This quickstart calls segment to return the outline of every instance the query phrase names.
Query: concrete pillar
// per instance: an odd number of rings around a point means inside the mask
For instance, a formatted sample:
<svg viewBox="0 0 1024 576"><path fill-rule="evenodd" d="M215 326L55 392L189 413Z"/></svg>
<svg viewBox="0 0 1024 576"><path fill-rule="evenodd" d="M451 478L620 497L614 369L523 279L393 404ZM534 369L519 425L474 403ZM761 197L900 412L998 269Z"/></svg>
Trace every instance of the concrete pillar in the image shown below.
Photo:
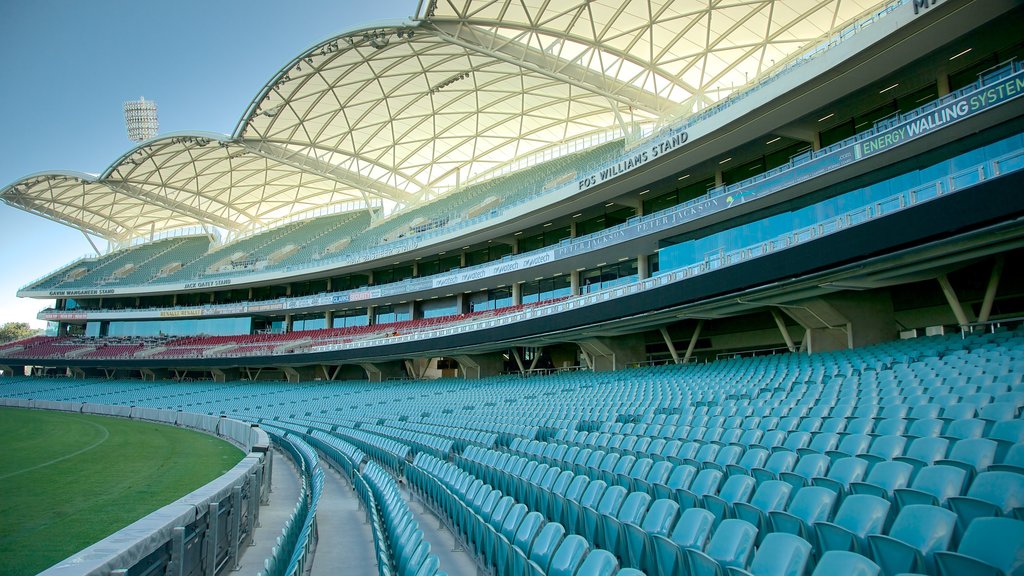
<svg viewBox="0 0 1024 576"><path fill-rule="evenodd" d="M334 311L329 310L325 312L325 328L332 328L333 326Z"/></svg>
<svg viewBox="0 0 1024 576"><path fill-rule="evenodd" d="M570 237L572 238L576 238L577 236L577 222L574 220L570 222Z"/></svg>
<svg viewBox="0 0 1024 576"><path fill-rule="evenodd" d="M596 372L621 370L646 361L646 351L642 333L615 337L599 337L591 338L578 342L581 350L588 358L590 367Z"/></svg>
<svg viewBox="0 0 1024 576"><path fill-rule="evenodd" d="M317 366L311 366L295 367L283 366L282 369L289 383L296 383L316 380L318 376L322 378L322 370L319 370Z"/></svg>
<svg viewBox="0 0 1024 576"><path fill-rule="evenodd" d="M406 371L410 378L419 380L426 379L435 379L441 376L440 372L437 368L437 358L414 358L405 360Z"/></svg>
<svg viewBox="0 0 1024 576"><path fill-rule="evenodd" d="M490 354L484 354L452 356L458 363L464 375L464 379L478 379L501 374L504 367L504 360L501 353L492 353Z"/></svg>
<svg viewBox="0 0 1024 576"><path fill-rule="evenodd" d="M640 254L637 258L638 280L645 280L650 277L649 268L649 264L647 256L644 254Z"/></svg>
<svg viewBox="0 0 1024 576"><path fill-rule="evenodd" d="M716 168L714 176L715 187L719 187L723 185L724 181L723 170L720 168Z"/></svg>
<svg viewBox="0 0 1024 576"><path fill-rule="evenodd" d="M519 238L513 238L512 247L512 254L515 255L520 253L519 250Z"/></svg>
<svg viewBox="0 0 1024 576"><path fill-rule="evenodd" d="M941 274L937 279L950 307L959 325L964 326L970 323L968 316L948 279L947 275Z"/></svg>
<svg viewBox="0 0 1024 576"><path fill-rule="evenodd" d="M467 312L466 305L466 299L464 293L460 293L456 295L456 309L458 314L463 314Z"/></svg>
<svg viewBox="0 0 1024 576"><path fill-rule="evenodd" d="M513 281L511 288L512 302L514 306L519 306L522 302L522 283Z"/></svg>
<svg viewBox="0 0 1024 576"><path fill-rule="evenodd" d="M899 335L890 293L884 289L874 291L837 293L825 297L796 302L781 307L784 312L795 320L805 329L808 340L805 347L811 353L855 348L893 340Z"/></svg>
<svg viewBox="0 0 1024 576"><path fill-rule="evenodd" d="M284 330L287 334L293 331L293 314L286 314L284 322L285 325Z"/></svg>
<svg viewBox="0 0 1024 576"><path fill-rule="evenodd" d="M367 305L367 325L375 325L374 315L374 311L375 307L371 305Z"/></svg>
<svg viewBox="0 0 1024 576"><path fill-rule="evenodd" d="M390 361L388 362L364 363L358 364L366 371L369 381L374 382L380 382L391 379L405 379L408 375L403 361Z"/></svg>
<svg viewBox="0 0 1024 576"><path fill-rule="evenodd" d="M577 269L570 272L570 282L571 294L575 296L580 295L580 273Z"/></svg>
<svg viewBox="0 0 1024 576"><path fill-rule="evenodd" d="M232 380L240 380L241 370L237 368L211 368L211 374L215 382L222 383Z"/></svg>
<svg viewBox="0 0 1024 576"><path fill-rule="evenodd" d="M941 71L937 76L936 80L937 88L937 94L940 98L950 93L950 84L948 75L945 71Z"/></svg>

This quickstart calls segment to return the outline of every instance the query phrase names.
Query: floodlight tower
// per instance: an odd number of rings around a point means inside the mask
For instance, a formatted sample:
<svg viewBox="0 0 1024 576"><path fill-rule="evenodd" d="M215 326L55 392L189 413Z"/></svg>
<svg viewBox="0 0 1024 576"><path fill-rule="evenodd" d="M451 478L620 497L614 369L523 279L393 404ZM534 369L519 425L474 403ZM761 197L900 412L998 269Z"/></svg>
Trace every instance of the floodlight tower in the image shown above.
<svg viewBox="0 0 1024 576"><path fill-rule="evenodd" d="M143 96L137 101L126 101L123 106L128 138L133 141L140 142L156 136L159 127L156 102L146 101Z"/></svg>

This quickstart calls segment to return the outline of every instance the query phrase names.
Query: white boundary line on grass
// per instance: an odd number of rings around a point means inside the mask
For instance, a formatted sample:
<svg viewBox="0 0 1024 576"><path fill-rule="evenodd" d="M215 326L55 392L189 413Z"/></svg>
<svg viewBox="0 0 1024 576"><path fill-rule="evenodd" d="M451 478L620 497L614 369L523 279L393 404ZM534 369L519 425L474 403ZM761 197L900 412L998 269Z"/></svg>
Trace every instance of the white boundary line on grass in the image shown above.
<svg viewBox="0 0 1024 576"><path fill-rule="evenodd" d="M106 441L109 437L109 430L100 424L86 421L90 425L100 428L104 436L94 443L73 453L27 468L23 469L0 476L0 480L6 479L20 474L51 465L76 456L97 447Z"/></svg>

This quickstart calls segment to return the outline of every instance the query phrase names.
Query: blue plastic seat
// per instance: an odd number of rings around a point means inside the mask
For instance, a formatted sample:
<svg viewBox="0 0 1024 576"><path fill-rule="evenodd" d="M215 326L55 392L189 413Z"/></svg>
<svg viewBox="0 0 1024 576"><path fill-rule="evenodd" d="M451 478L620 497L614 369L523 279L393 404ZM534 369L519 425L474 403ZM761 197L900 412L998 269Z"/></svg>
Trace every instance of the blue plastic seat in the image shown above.
<svg viewBox="0 0 1024 576"><path fill-rule="evenodd" d="M948 423L942 435L953 441L975 438L981 438L985 429L985 421L973 417L975 412L973 406L965 405L955 405L946 408L943 413L942 419L948 422ZM964 412L969 409L970 415L956 416L950 415L959 412Z"/></svg>
<svg viewBox="0 0 1024 576"><path fill-rule="evenodd" d="M852 482L849 487L851 492L858 494L869 494L888 499L892 498L893 490L907 487L914 472L913 466L909 463L897 461L882 461L872 467L865 481L861 482Z"/></svg>
<svg viewBox="0 0 1024 576"><path fill-rule="evenodd" d="M867 452L860 456L872 463L875 463L891 460L903 455L904 449L906 448L907 440L905 436L897 434L885 435L874 438Z"/></svg>
<svg viewBox="0 0 1024 576"><path fill-rule="evenodd" d="M945 506L948 498L962 495L967 475L965 470L953 466L935 465L922 468L914 478L912 485L908 488L901 488L893 491L896 501L900 507L913 504L926 504L936 506Z"/></svg>
<svg viewBox="0 0 1024 576"><path fill-rule="evenodd" d="M600 520L599 540L597 546L612 552L615 556L624 559L628 557L625 531L624 525L640 525L648 511L652 498L645 492L634 492L629 494L615 513L602 513Z"/></svg>
<svg viewBox="0 0 1024 576"><path fill-rule="evenodd" d="M563 526L556 522L548 522L541 530L536 537L530 549L528 557L530 562L536 565L541 573L547 572L552 557L565 535L565 530Z"/></svg>
<svg viewBox="0 0 1024 576"><path fill-rule="evenodd" d="M686 565L684 550L693 548L703 550L711 533L714 522L714 515L702 508L691 508L682 512L672 531L671 535L667 538L660 535L652 535L651 540L654 562L649 572L650 576L670 576L682 573Z"/></svg>
<svg viewBox="0 0 1024 576"><path fill-rule="evenodd" d="M721 471L712 469L704 469L699 472L690 486L686 491L681 489L676 491L676 497L681 507L686 508L698 507L704 496L717 494L724 475Z"/></svg>
<svg viewBox="0 0 1024 576"><path fill-rule="evenodd" d="M729 475L741 474L750 475L753 468L762 467L770 455L766 449L762 448L749 448L743 455L737 463L726 466L726 470Z"/></svg>
<svg viewBox="0 0 1024 576"><path fill-rule="evenodd" d="M915 473L925 466L931 465L936 461L946 457L949 447L949 443L948 439L935 436L927 436L912 440L908 446L906 451L902 456L898 456L893 459L909 463L914 467Z"/></svg>
<svg viewBox="0 0 1024 576"><path fill-rule="evenodd" d="M783 450L774 452L768 459L763 467L759 468L754 468L751 472L754 478L760 483L770 480L778 480L781 473L791 471L795 465L798 459L798 454L795 452Z"/></svg>
<svg viewBox="0 0 1024 576"><path fill-rule="evenodd" d="M583 537L576 534L570 534L563 539L554 553L545 572L549 576L574 576L588 553L590 549L589 543Z"/></svg>
<svg viewBox="0 0 1024 576"><path fill-rule="evenodd" d="M728 572L732 576L738 576L742 574L751 574L755 576L805 576L812 554L812 546L805 540L795 535L783 533L770 533L765 536L762 542L758 547L749 567L749 572L730 567Z"/></svg>
<svg viewBox="0 0 1024 576"><path fill-rule="evenodd" d="M537 537L546 523L544 517L539 512L531 511L523 517L511 541L514 550L513 551L511 573L516 574L522 574L526 569L526 563L527 555ZM514 553L518 550L519 554Z"/></svg>
<svg viewBox="0 0 1024 576"><path fill-rule="evenodd" d="M849 433L842 436L838 446L833 450L825 452L834 460L850 456L859 456L867 453L873 438L867 433Z"/></svg>
<svg viewBox="0 0 1024 576"><path fill-rule="evenodd" d="M944 551L936 551L935 556L939 574L943 576L958 576L964 574L975 576L995 576L1016 575L1024 573L1024 521L1005 518L979 518L969 526L962 539L956 552Z"/></svg>
<svg viewBox="0 0 1024 576"><path fill-rule="evenodd" d="M733 517L733 507L736 503L748 501L753 493L756 486L756 482L753 477L744 475L733 475L726 480L718 494L706 494L703 498L703 507L712 512L718 521Z"/></svg>
<svg viewBox="0 0 1024 576"><path fill-rule="evenodd" d="M1021 519L1024 506L1024 476L1013 472L992 471L979 474L970 485L966 496L956 496L948 498L948 504L959 518L961 527L965 529L977 518L992 516L1014 516Z"/></svg>
<svg viewBox="0 0 1024 576"><path fill-rule="evenodd" d="M941 435L945 427L945 422L935 417L923 417L912 422L907 432L908 437L924 438L922 437L936 437Z"/></svg>
<svg viewBox="0 0 1024 576"><path fill-rule="evenodd" d="M820 558L811 576L879 576L881 568L869 559L857 553L845 551L828 551Z"/></svg>
<svg viewBox="0 0 1024 576"><path fill-rule="evenodd" d="M608 516L615 517L629 494L628 490L621 486L609 486L602 494L601 499L593 506L583 506L581 511L583 523L583 531L578 533L582 534L589 542L594 542L596 547L604 547L604 531L602 527L602 518Z"/></svg>
<svg viewBox="0 0 1024 576"><path fill-rule="evenodd" d="M765 534L769 531L768 514L773 511L784 510L788 506L793 489L791 484L777 480L764 482L759 485L748 503L735 503L734 508L735 516L756 526L760 534Z"/></svg>
<svg viewBox="0 0 1024 576"><path fill-rule="evenodd" d="M652 485L655 493L654 496L659 499L675 499L678 491L688 489L695 477L697 472L696 468L689 465L681 464L674 466L665 484L664 485L658 484Z"/></svg>
<svg viewBox="0 0 1024 576"><path fill-rule="evenodd" d="M1024 474L1024 443L1016 443L1008 450L1006 455L1001 462L989 466L988 471L1001 471L1014 472L1020 474Z"/></svg>
<svg viewBox="0 0 1024 576"><path fill-rule="evenodd" d="M997 443L997 450L995 456L995 462L1002 462L1010 449L1014 444L1024 443L1024 420L1018 419L1008 419L996 422L990 431L987 437ZM1014 408L1014 414L1018 411Z"/></svg>
<svg viewBox="0 0 1024 576"><path fill-rule="evenodd" d="M832 460L825 454L809 453L800 457L792 471L784 471L779 474L779 479L788 482L796 489L809 485L812 478L825 476Z"/></svg>
<svg viewBox="0 0 1024 576"><path fill-rule="evenodd" d="M641 524L629 523L623 523L626 546L626 554L623 563L628 566L649 571L654 563L652 536L668 537L679 518L679 506L674 500L666 499L659 499L651 503Z"/></svg>
<svg viewBox="0 0 1024 576"><path fill-rule="evenodd" d="M568 514L566 525L570 532L581 534L586 534L584 509L588 508L593 510L599 503L601 498L607 487L606 483L602 480L592 480L586 487L578 502L566 501L566 510Z"/></svg>
<svg viewBox="0 0 1024 576"><path fill-rule="evenodd" d="M956 466L964 469L968 474L968 482L972 481L974 476L987 470L990 465L994 463L998 445L995 441L984 438L970 438L956 441L952 446L948 457L937 460L933 463Z"/></svg>
<svg viewBox="0 0 1024 576"><path fill-rule="evenodd" d="M725 519L716 529L704 552L693 548L687 549L685 554L690 576L719 576L725 574L728 568L746 569L754 548L757 537L757 528L750 523L737 519Z"/></svg>
<svg viewBox="0 0 1024 576"><path fill-rule="evenodd" d="M592 576L614 576L619 574L619 562L613 554L605 550L600 549L596 549L589 552L585 557L575 573L565 573L571 576L574 574Z"/></svg>
<svg viewBox="0 0 1024 576"><path fill-rule="evenodd" d="M814 523L819 552L831 550L844 550L863 554L867 552L867 536L871 534L882 534L887 526L891 508L889 501L875 496L854 494L844 499L832 522L823 521Z"/></svg>
<svg viewBox="0 0 1024 576"><path fill-rule="evenodd" d="M869 462L857 457L848 457L834 460L826 476L811 479L811 484L831 489L842 497L849 489L851 483L861 481L867 472Z"/></svg>
<svg viewBox="0 0 1024 576"><path fill-rule="evenodd" d="M813 525L818 522L831 521L838 494L826 488L815 486L810 486L799 489L785 511L775 510L768 513L769 521L773 531L786 532L800 536L814 545L816 541Z"/></svg>
<svg viewBox="0 0 1024 576"><path fill-rule="evenodd" d="M887 535L872 534L868 535L868 542L874 559L887 575L910 572L934 573L934 552L948 549L956 530L957 515L948 509L925 505L910 505L901 509Z"/></svg>

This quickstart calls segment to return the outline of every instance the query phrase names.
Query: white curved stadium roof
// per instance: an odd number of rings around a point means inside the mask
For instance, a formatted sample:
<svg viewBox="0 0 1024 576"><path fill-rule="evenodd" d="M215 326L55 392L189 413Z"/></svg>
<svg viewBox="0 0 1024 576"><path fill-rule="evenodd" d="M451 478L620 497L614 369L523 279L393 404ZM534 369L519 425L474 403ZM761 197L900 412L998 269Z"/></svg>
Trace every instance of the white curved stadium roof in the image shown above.
<svg viewBox="0 0 1024 576"><path fill-rule="evenodd" d="M116 242L188 226L211 226L234 232L259 228L312 208L383 199L399 205L413 205L512 166L515 162L577 140L597 141L613 132L630 134L692 114L750 84L886 2L875 0L607 0L551 2L547 0L434 0L420 3L416 18L358 27L312 47L275 74L245 112L232 136L198 133L165 135L145 142L118 159L100 176L66 172L35 173L0 190L0 199L11 205Z"/></svg>

